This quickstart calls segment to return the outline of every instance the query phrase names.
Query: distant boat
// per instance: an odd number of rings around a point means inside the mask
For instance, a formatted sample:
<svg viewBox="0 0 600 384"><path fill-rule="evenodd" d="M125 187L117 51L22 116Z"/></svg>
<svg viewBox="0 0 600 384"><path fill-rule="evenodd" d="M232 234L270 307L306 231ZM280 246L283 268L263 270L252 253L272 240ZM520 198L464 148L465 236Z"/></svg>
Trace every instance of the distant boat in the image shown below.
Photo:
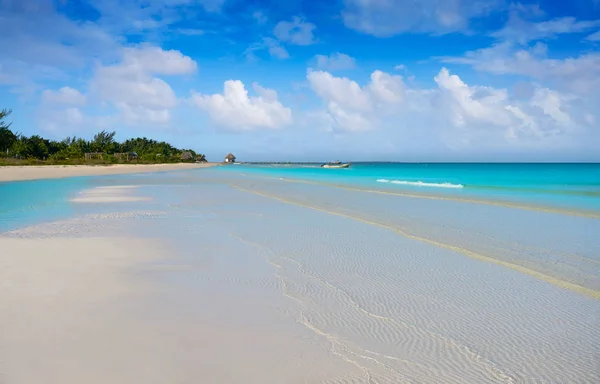
<svg viewBox="0 0 600 384"><path fill-rule="evenodd" d="M324 164L321 165L322 168L349 168L351 164L349 163L342 163L339 161L334 161L336 162L331 162Z"/></svg>

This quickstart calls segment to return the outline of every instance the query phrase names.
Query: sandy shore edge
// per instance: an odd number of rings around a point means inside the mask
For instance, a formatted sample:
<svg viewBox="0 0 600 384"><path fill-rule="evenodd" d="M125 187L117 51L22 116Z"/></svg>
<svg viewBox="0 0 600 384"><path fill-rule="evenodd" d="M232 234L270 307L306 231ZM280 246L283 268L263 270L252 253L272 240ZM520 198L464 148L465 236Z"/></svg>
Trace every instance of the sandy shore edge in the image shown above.
<svg viewBox="0 0 600 384"><path fill-rule="evenodd" d="M174 164L127 164L105 165L59 165L37 166L4 166L0 167L0 182L45 179L103 175L126 174L169 171L198 169L216 166L219 163L176 163Z"/></svg>

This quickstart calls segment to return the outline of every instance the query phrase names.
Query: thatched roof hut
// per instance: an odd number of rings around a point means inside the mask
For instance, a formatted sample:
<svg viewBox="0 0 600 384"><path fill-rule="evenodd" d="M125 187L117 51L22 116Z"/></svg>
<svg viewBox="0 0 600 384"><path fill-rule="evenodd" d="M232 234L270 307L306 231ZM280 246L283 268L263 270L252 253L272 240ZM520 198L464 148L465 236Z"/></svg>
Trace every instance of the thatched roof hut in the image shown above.
<svg viewBox="0 0 600 384"><path fill-rule="evenodd" d="M229 153L225 158L224 162L229 163L234 163L236 159L236 157L231 153Z"/></svg>

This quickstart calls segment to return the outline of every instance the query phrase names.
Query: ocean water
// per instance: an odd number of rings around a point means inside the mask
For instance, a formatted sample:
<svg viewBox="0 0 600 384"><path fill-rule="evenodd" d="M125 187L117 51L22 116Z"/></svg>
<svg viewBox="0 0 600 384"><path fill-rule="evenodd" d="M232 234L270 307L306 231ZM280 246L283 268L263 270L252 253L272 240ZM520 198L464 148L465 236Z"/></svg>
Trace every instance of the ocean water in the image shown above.
<svg viewBox="0 0 600 384"><path fill-rule="evenodd" d="M393 192L448 196L454 198L489 200L537 206L553 207L562 209L587 210L600 214L600 164L587 163L583 164L567 163L562 164L470 163L357 163L346 169L324 169L316 165L249 165L243 164L221 168L223 171L238 172L269 177L277 177L331 184L338 184Z"/></svg>
<svg viewBox="0 0 600 384"><path fill-rule="evenodd" d="M0 233L28 225L71 217L75 214L74 207L69 201L80 191L89 186L89 178L75 177L77 178L39 180L11 182L0 182Z"/></svg>
<svg viewBox="0 0 600 384"><path fill-rule="evenodd" d="M17 229L25 226L49 222L101 212L107 208L106 204L76 204L71 201L84 191L98 187L120 185L142 185L152 174L139 174L134 175L122 175L83 177L75 177L59 179L49 179L7 182L0 182L0 233ZM108 205L113 212L125 211L129 208L122 204ZM162 180L169 180L167 175Z"/></svg>

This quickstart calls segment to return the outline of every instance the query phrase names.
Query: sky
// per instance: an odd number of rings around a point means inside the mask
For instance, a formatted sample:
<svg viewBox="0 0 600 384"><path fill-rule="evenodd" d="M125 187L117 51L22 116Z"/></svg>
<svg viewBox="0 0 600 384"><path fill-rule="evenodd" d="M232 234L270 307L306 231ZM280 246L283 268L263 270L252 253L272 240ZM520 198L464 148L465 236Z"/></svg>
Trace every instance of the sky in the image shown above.
<svg viewBox="0 0 600 384"><path fill-rule="evenodd" d="M144 136L205 153L209 160L219 161L231 151L242 161L322 161L338 159L356 161L600 161L600 0L513 2L501 0L343 0L328 1L276 0L0 0L0 108L12 109L12 129L27 135L38 134L55 140L75 135L90 138L99 130L117 131L117 139Z"/></svg>

